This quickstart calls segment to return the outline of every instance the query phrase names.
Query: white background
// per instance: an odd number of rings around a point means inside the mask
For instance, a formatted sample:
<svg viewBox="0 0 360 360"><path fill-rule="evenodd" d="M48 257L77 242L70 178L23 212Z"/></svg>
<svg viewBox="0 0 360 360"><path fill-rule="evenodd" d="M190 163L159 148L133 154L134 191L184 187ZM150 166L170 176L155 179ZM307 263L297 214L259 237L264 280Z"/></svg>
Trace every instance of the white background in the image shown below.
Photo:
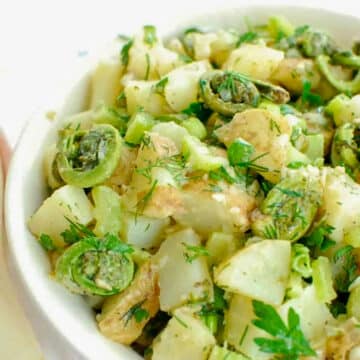
<svg viewBox="0 0 360 360"><path fill-rule="evenodd" d="M95 1L87 0L59 1L43 0L11 1L0 0L0 125L12 146L16 143L20 130L30 114L40 105L51 100L52 96L70 80L74 65L81 63L84 53L92 54L99 45L115 36L125 28L135 28L145 23L157 24L157 19L162 18L169 12L176 14L179 19L189 16L193 10L209 9L219 7L225 2L237 5L241 3L254 4L260 1L192 0L167 1L147 0L109 0ZM12 358L19 360L40 359L40 353L33 339L30 329L25 322L20 308L17 304L4 268L4 260L2 256L0 242L0 358L6 360ZM360 5L358 1L344 0L340 1L312 0L275 1L277 3L303 5L327 8L360 16ZM268 4L273 1L262 1Z"/></svg>

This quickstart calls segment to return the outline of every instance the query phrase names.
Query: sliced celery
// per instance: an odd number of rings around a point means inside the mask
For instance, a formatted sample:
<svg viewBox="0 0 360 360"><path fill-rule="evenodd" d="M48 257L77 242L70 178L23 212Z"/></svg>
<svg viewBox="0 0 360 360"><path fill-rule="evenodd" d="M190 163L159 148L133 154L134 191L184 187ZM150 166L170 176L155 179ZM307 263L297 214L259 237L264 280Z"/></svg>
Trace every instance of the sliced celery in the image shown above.
<svg viewBox="0 0 360 360"><path fill-rule="evenodd" d="M347 304L347 312L349 316L353 316L354 317L359 321L360 321L360 287L359 285L357 286L351 290L349 298Z"/></svg>
<svg viewBox="0 0 360 360"><path fill-rule="evenodd" d="M311 162L317 161L318 159L322 159L324 156L324 135L322 134L309 134L311 135L306 135L306 140L307 142L305 152L304 150L305 155L309 158Z"/></svg>
<svg viewBox="0 0 360 360"><path fill-rule="evenodd" d="M338 296L337 295L333 287L333 283L331 267L329 259L326 257L321 256L314 260L312 264L313 276L313 283L315 287L317 297L320 301L325 303L329 303Z"/></svg>
<svg viewBox="0 0 360 360"><path fill-rule="evenodd" d="M289 22L289 20L282 16L272 16L271 18L270 16L268 23L268 27L269 31L274 38L277 38L281 36L285 36L288 37L293 35L295 30L294 26Z"/></svg>
<svg viewBox="0 0 360 360"><path fill-rule="evenodd" d="M129 122L127 131L125 136L125 140L129 143L135 144L139 144L143 137L145 132L150 130L155 124L153 117L148 113L140 111L133 114Z"/></svg>
<svg viewBox="0 0 360 360"><path fill-rule="evenodd" d="M184 155L188 160L189 164L192 166L193 170L201 170L208 171L215 170L221 166L226 165L227 161L225 158L211 154L210 148L205 144L195 137L190 135L186 135L183 140L183 147L182 151Z"/></svg>
<svg viewBox="0 0 360 360"><path fill-rule="evenodd" d="M186 129L189 133L190 135L194 136L199 139L202 140L207 136L207 131L204 125L198 118L194 117L190 117L190 118L180 123L180 125Z"/></svg>
<svg viewBox="0 0 360 360"><path fill-rule="evenodd" d="M121 200L119 195L115 191L110 188L106 186L98 186L93 188L91 193L95 205L93 213L96 221L94 232L99 237L103 236L108 233L116 234L117 235L121 229L121 220L122 216L121 205Z"/></svg>

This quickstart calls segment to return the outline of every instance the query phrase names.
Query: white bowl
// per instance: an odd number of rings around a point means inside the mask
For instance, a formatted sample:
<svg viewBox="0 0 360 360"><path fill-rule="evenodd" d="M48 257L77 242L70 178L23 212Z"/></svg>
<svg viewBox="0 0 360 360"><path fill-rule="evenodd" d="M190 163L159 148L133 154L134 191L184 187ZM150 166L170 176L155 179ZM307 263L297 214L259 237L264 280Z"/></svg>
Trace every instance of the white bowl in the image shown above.
<svg viewBox="0 0 360 360"><path fill-rule="evenodd" d="M59 122L51 123L45 117L45 112L50 109L45 105L29 122L21 137L14 154L8 176L6 191L5 207L10 269L18 288L21 300L31 321L47 359L102 359L106 360L141 359L138 355L129 348L107 340L98 330L93 313L81 297L71 294L49 277L49 263L45 253L27 229L27 220L46 197L46 188L41 169L43 151L48 144L55 141ZM265 22L269 15L280 14L287 16L295 25L310 24L328 31L342 44L348 45L357 34L360 27L360 19L319 9L281 6L243 6L238 8L223 9L211 14L189 15L189 19L182 23L169 25L176 15L169 18L168 25L162 24L159 31L163 34L170 34L191 25L219 27L241 27L245 15L256 23ZM58 105L58 118L83 110L89 84L89 74L91 62L73 79L73 86L61 95L65 102ZM125 33L131 30L125 28L120 30ZM53 89L43 89L48 93ZM153 23L157 22L155 17Z"/></svg>

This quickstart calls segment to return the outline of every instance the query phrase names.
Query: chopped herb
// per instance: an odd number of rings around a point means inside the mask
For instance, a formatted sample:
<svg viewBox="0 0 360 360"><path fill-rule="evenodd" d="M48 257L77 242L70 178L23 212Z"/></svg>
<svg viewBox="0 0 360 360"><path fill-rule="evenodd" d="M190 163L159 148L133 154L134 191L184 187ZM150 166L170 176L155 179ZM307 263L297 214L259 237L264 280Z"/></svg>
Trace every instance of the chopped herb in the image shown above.
<svg viewBox="0 0 360 360"><path fill-rule="evenodd" d="M308 25L302 25L304 26L300 26L296 28L294 32L294 36L297 37L303 34L308 30L309 30L310 26Z"/></svg>
<svg viewBox="0 0 360 360"><path fill-rule="evenodd" d="M299 316L291 306L288 312L288 325L285 324L277 312L272 306L256 300L252 301L254 313L258 317L251 322L257 327L263 330L276 339L262 338L255 338L254 341L259 347L262 352L279 355L283 360L298 360L302 356L313 356L317 354L315 352L310 346L301 329Z"/></svg>
<svg viewBox="0 0 360 360"><path fill-rule="evenodd" d="M227 151L228 158L231 165L235 166L242 163L246 163L249 162L251 157L255 151L255 149L253 145L241 139L236 139L229 147Z"/></svg>
<svg viewBox="0 0 360 360"><path fill-rule="evenodd" d="M133 40L131 39L125 44L124 44L121 50L120 55L121 61L124 66L127 66L129 61L129 51L133 44Z"/></svg>
<svg viewBox="0 0 360 360"><path fill-rule="evenodd" d="M158 81L154 86L154 92L159 94L162 95L164 94L164 90L166 85L167 85L168 81L168 77L166 77Z"/></svg>
<svg viewBox="0 0 360 360"><path fill-rule="evenodd" d="M208 108L206 106L203 102L192 102L186 109L182 110L182 113L192 116L196 117L202 121L206 121L211 114L211 110Z"/></svg>
<svg viewBox="0 0 360 360"><path fill-rule="evenodd" d="M158 180L155 180L151 186L151 187L149 190L137 204L136 207L139 208L140 206L141 210L142 211L143 211L153 195L154 192L158 182Z"/></svg>
<svg viewBox="0 0 360 360"><path fill-rule="evenodd" d="M203 33L203 31L196 27L191 27L184 30L184 35L186 35L192 33Z"/></svg>
<svg viewBox="0 0 360 360"><path fill-rule="evenodd" d="M210 171L209 174L209 179L217 181L225 181L230 184L238 183L239 184L244 183L244 179L238 176L235 177L231 176L225 168L225 167L222 166L218 168L218 169Z"/></svg>
<svg viewBox="0 0 360 360"><path fill-rule="evenodd" d="M329 305L329 309L332 315L336 318L340 315L342 314L346 314L346 305L342 301L337 298ZM346 301L344 302L347 302L347 298Z"/></svg>
<svg viewBox="0 0 360 360"><path fill-rule="evenodd" d="M122 318L126 319L125 320L125 327L131 319L134 318L137 323L141 323L142 321L147 319L149 316L149 312L145 309L142 308L142 306L146 300L144 300L140 302L131 307L128 311Z"/></svg>
<svg viewBox="0 0 360 360"><path fill-rule="evenodd" d="M282 115L292 114L296 114L297 112L291 105L287 104L281 104L280 107L280 111Z"/></svg>
<svg viewBox="0 0 360 360"><path fill-rule="evenodd" d="M259 182L260 186L263 191L266 196L270 190L274 187L274 185L268 181L262 178L262 179L259 180Z"/></svg>
<svg viewBox="0 0 360 360"><path fill-rule="evenodd" d="M64 230L60 235L61 235L65 243L72 244L80 240L85 237L94 237L95 235L92 231L85 226L81 224L77 223L74 222L67 217L65 217L66 219L69 223L69 229Z"/></svg>
<svg viewBox="0 0 360 360"><path fill-rule="evenodd" d="M270 130L272 131L276 130L279 135L281 134L281 132L280 128L278 124L275 120L271 119L270 124Z"/></svg>
<svg viewBox="0 0 360 360"><path fill-rule="evenodd" d="M247 333L249 329L249 325L246 325L246 326L242 334L239 342L239 346L243 346L242 345L246 337Z"/></svg>
<svg viewBox="0 0 360 360"><path fill-rule="evenodd" d="M145 80L148 80L149 79L150 71L150 57L148 53L147 52L145 56L146 60L146 65Z"/></svg>
<svg viewBox="0 0 360 360"><path fill-rule="evenodd" d="M324 102L320 95L312 92L311 89L312 85L310 81L306 80L303 83L303 89L301 97L301 100L303 104L308 104L311 106L320 106L324 104Z"/></svg>
<svg viewBox="0 0 360 360"><path fill-rule="evenodd" d="M328 237L332 233L335 228L325 223L322 223L314 229L312 231L308 236L304 237L302 241L307 247L324 251L337 243Z"/></svg>
<svg viewBox="0 0 360 360"><path fill-rule="evenodd" d="M156 29L154 26L150 25L145 25L143 29L144 29L144 36L143 40L145 44L149 45L151 48L157 41Z"/></svg>
<svg viewBox="0 0 360 360"><path fill-rule="evenodd" d="M277 230L275 226L273 225L267 225L264 230L263 233L263 234L266 239L277 239L278 237Z"/></svg>
<svg viewBox="0 0 360 360"><path fill-rule="evenodd" d="M189 55L185 54L179 54L178 56L180 61L183 61L185 63L191 63L193 60Z"/></svg>
<svg viewBox="0 0 360 360"><path fill-rule="evenodd" d="M197 246L189 245L185 243L182 243L186 250L184 253L184 255L186 262L190 263L190 264L196 259L201 256L210 256L210 255L207 249L202 246Z"/></svg>
<svg viewBox="0 0 360 360"><path fill-rule="evenodd" d="M130 254L134 252L134 250L132 246L120 240L118 236L113 234L106 234L103 238L100 243L99 250L106 249L110 250L110 249L114 252L125 254ZM90 239L92 238L88 238L86 239Z"/></svg>
<svg viewBox="0 0 360 360"><path fill-rule="evenodd" d="M288 168L293 169L298 169L305 166L306 164L300 161L292 161L294 162L290 162L287 166Z"/></svg>
<svg viewBox="0 0 360 360"><path fill-rule="evenodd" d="M178 317L179 316L174 315L173 316L183 327L188 328L188 325L182 320Z"/></svg>
<svg viewBox="0 0 360 360"><path fill-rule="evenodd" d="M242 44L245 43L252 42L258 38L258 33L252 31L248 31L240 36L236 44L236 47L238 47Z"/></svg>
<svg viewBox="0 0 360 360"><path fill-rule="evenodd" d="M277 187L275 188L282 193L291 197L302 197L304 196L303 193L289 189Z"/></svg>
<svg viewBox="0 0 360 360"><path fill-rule="evenodd" d="M135 171L139 174L145 177L150 184L152 181L152 170L155 168L163 168L167 170L173 177L176 182L180 184L185 180L184 172L185 164L185 159L180 155L175 155L171 156L158 159L154 162L148 161L148 165L141 168L136 168Z"/></svg>
<svg viewBox="0 0 360 360"><path fill-rule="evenodd" d="M45 234L41 234L39 240L40 243L43 248L47 251L53 251L57 249L52 238L49 235Z"/></svg>

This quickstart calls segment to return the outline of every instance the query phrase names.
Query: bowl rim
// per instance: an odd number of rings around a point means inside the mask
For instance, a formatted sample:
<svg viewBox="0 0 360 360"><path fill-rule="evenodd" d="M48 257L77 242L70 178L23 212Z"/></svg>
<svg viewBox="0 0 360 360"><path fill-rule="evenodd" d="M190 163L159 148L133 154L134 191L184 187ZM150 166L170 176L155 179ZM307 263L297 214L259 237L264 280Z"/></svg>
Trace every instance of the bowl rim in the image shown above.
<svg viewBox="0 0 360 360"><path fill-rule="evenodd" d="M70 358L75 359L81 358L88 359L92 358L83 347L79 346L80 342L67 335L51 315L51 309L45 308L46 301L39 299L32 290L32 286L36 280L25 268L21 266L22 252L19 248L20 244L16 241L18 231L16 228L16 213L11 209L14 207L13 199L17 199L15 205L18 201L21 205L21 198L18 194L26 182L19 174L18 165L22 161L22 156L28 152L26 145L29 135L36 125L36 119L43 119L44 115L48 109L53 107L53 102L45 101L28 119L22 129L14 150L10 165L8 170L4 195L4 211L6 238L5 245L7 256L7 261L11 276L14 280L16 290L20 300L28 316L34 311L46 321L46 325L49 326L64 343L64 345L70 346L68 354L72 354ZM241 12L247 12L250 10L257 10L264 11L264 8L275 12L280 11L285 9L289 11L313 11L334 17L341 17L345 21L347 18L360 23L360 15L354 14L350 14L332 9L327 9L317 5L313 6L308 4L300 5L289 5L263 2L263 4L257 3L253 5L239 4L236 7L223 5L220 11L213 9L207 13L191 15L189 18L195 21L201 17L219 15L223 17L225 13L232 10L240 12L239 17L241 16ZM62 109L64 105L64 100L71 91L72 86L79 82L80 75L84 75L85 71L89 69L98 58L95 52L95 56L90 56L82 60L75 69L71 84L65 84L59 92L59 98L55 100L56 110ZM42 155L38 153L34 155L28 155L34 159ZM43 352L45 347L41 343ZM37 329L34 329L36 334L38 333ZM55 360L55 356L50 358ZM178 26L182 24L175 23ZM25 221L28 219L21 219Z"/></svg>

